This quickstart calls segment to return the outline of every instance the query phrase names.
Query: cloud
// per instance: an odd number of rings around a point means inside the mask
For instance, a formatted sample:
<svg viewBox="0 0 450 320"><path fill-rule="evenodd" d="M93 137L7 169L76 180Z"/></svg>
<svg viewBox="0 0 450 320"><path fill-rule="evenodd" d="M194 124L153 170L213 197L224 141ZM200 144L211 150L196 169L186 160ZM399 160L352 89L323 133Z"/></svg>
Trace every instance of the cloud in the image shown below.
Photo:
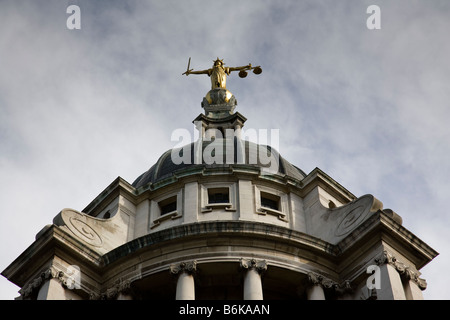
<svg viewBox="0 0 450 320"><path fill-rule="evenodd" d="M218 55L228 65L261 64L264 73L241 79L232 73L227 83L239 102L236 110L247 116L246 128L280 128L280 154L306 172L319 167L356 195L371 193L403 217L404 225L442 254L422 270L430 286L424 293L427 298L450 298L445 283L436 278L450 263L445 252L448 246L446 204L449 191L448 177L450 168L448 91L450 46L447 40L449 5L447 1L434 1L432 7L425 1L377 1L382 13L382 30L371 31L366 28L366 8L374 1L284 1L280 3L268 0L215 2L207 1L74 1L63 2L5 1L0 12L0 114L0 173L4 183L0 187L2 242L15 245L0 248L0 268L4 268L34 240L34 235L65 206L81 210L118 175L131 182L154 163L162 153L174 145L169 136L176 127L193 130L191 122L202 110L199 104L210 86L207 76L183 76L189 56L194 69L207 69ZM80 5L82 15L81 30L71 31L66 28L66 7L70 4ZM17 289L0 279L0 298L10 298Z"/></svg>

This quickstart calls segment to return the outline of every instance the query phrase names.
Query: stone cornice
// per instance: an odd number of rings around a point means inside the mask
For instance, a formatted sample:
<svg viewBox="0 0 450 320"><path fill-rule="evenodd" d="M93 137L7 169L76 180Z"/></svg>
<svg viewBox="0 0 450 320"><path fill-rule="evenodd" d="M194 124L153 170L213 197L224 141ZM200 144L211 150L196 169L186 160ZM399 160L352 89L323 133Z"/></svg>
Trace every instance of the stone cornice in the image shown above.
<svg viewBox="0 0 450 320"><path fill-rule="evenodd" d="M138 204L138 200L136 194L136 189L129 183L125 180L119 176L81 211L85 213L91 215L96 216L96 213L100 211L107 205L112 201L110 200L120 195L122 195L134 204Z"/></svg>
<svg viewBox="0 0 450 320"><path fill-rule="evenodd" d="M192 122L194 123L198 121L204 121L207 123L222 123L227 122L232 123L237 120L239 120L243 124L247 119L247 118L238 112L233 113L228 116L223 118L215 118L209 117L203 114L199 114Z"/></svg>
<svg viewBox="0 0 450 320"><path fill-rule="evenodd" d="M55 225L50 225L43 233L18 257L2 272L3 276L20 287L22 287L27 284L22 282L32 274L28 275L33 269L33 265L37 260L41 260L48 256L49 260L52 258L56 250L60 250L71 255L75 255L76 259L80 259L85 263L90 264L93 269L95 270L101 266L102 262L101 255L89 248L80 241L71 236L59 227Z"/></svg>
<svg viewBox="0 0 450 320"><path fill-rule="evenodd" d="M323 171L320 168L316 167L301 181L303 186L302 189L302 195L309 193L314 187L319 186L326 189L330 192L338 199L343 203L347 203L348 202L356 199L357 197L328 175ZM331 192L330 188L334 189Z"/></svg>
<svg viewBox="0 0 450 320"><path fill-rule="evenodd" d="M414 247L414 259L412 261L417 269L421 269L425 265L440 254L433 249L407 229L395 221L389 214L381 210L378 210L336 245L337 252L337 256L344 255L351 251L356 246L383 239L391 245L395 245L400 251L403 246L409 251Z"/></svg>
<svg viewBox="0 0 450 320"><path fill-rule="evenodd" d="M322 240L298 231L274 225L258 222L236 221L210 221L183 225L151 233L131 241L103 255L102 260L106 266L142 248L173 240L182 238L186 241L191 238L198 237L205 237L205 235L210 234L215 236L219 235L230 235L247 237L251 236L256 239L260 237L264 239L275 238L283 242L290 242L297 247L303 247L313 251L320 252L334 256L336 253L334 246Z"/></svg>
<svg viewBox="0 0 450 320"><path fill-rule="evenodd" d="M415 261L415 264L418 269L420 269L437 256L440 254L436 251L410 231L398 223L387 213L380 211L379 216L380 225L389 232L385 232L385 235L387 235L398 240L403 244L409 247L414 249L416 253L420 253L421 261Z"/></svg>
<svg viewBox="0 0 450 320"><path fill-rule="evenodd" d="M155 183L151 183L136 189L136 193L140 199L146 191L154 191L160 188L180 181L181 179L197 175L201 177L213 175L220 173L224 175L232 175L241 176L239 175L251 176L256 179L273 183L284 186L288 186L293 189L291 191L301 194L303 196L308 193L317 186L321 187L332 193L339 200L344 203L354 200L357 197L320 169L316 168L307 175L301 181L286 174L265 175L261 175L260 168L247 164L230 164L225 166L212 167L203 165L196 165L176 171L170 176Z"/></svg>
<svg viewBox="0 0 450 320"><path fill-rule="evenodd" d="M244 164L226 164L224 165L215 166L201 165L195 165L175 171L171 175L156 182L147 184L136 189L138 202L139 201L149 196L149 192L154 192L164 187L178 183L182 184L196 176L196 180L200 180L206 177L210 178L210 177L219 175L224 176L245 177L245 179L253 179L261 181L270 181L270 183L285 187L286 186L294 186L298 187L301 185L301 181L289 176L285 174L261 175L260 167L254 165Z"/></svg>

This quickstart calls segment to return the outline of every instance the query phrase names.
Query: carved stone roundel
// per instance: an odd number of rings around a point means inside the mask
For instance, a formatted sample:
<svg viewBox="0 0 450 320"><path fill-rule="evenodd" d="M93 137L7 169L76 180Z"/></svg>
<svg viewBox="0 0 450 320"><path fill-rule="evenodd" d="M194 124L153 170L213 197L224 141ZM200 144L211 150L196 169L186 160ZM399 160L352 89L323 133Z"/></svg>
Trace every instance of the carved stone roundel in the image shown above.
<svg viewBox="0 0 450 320"><path fill-rule="evenodd" d="M337 236L341 236L345 235L349 233L357 227L360 223L364 221L368 213L368 210L366 210L365 206L361 205L356 207L347 213L339 223L336 229L335 234Z"/></svg>
<svg viewBox="0 0 450 320"><path fill-rule="evenodd" d="M73 228L71 228L72 231L79 236L86 242L94 246L100 246L102 245L102 241L100 237L96 231L86 223L75 217L71 217L70 219L70 223ZM75 231L75 230L79 232L75 232Z"/></svg>
<svg viewBox="0 0 450 320"><path fill-rule="evenodd" d="M62 216L65 223L68 228L79 238L83 241L93 246L97 247L101 247L103 242L100 236L94 228L89 225L84 221L83 216L79 213L67 210L64 210Z"/></svg>

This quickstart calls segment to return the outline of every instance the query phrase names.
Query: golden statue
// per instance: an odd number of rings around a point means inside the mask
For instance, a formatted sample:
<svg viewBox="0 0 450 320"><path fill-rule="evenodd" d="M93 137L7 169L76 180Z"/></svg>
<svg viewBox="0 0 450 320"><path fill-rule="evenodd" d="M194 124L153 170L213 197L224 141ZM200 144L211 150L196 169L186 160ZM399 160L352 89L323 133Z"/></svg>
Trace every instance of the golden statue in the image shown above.
<svg viewBox="0 0 450 320"><path fill-rule="evenodd" d="M255 74L259 74L263 71L260 66L254 67L250 64L246 66L236 67L224 67L223 60L217 58L214 62L212 68L205 70L197 71L193 71L193 69L189 69L191 57L189 59L187 71L182 74L187 76L190 74L206 74L210 77L211 81L212 89L221 88L226 89L226 77L233 71L239 71L239 75L242 79L247 76L247 71L252 69Z"/></svg>

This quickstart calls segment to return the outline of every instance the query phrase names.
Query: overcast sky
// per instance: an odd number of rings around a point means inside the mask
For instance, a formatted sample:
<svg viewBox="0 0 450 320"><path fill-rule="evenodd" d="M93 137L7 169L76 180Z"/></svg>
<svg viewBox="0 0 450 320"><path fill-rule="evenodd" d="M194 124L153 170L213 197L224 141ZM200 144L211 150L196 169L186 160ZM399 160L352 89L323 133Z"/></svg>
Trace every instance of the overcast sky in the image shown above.
<svg viewBox="0 0 450 320"><path fill-rule="evenodd" d="M448 202L450 190L450 61L450 2L446 0L368 1L266 0L238 1L104 1L70 0L64 1L0 0L0 267L1 272L33 242L36 234L64 208L82 210L118 176L131 183L154 163L162 153L175 146L170 134L177 128L193 129L192 120L202 113L201 100L210 88L210 79L203 75L182 76L190 56L192 69L208 69L218 56L229 66L261 65L264 73L240 79L235 72L228 78L227 87L238 99L237 110L247 118L245 128L280 129L280 154L307 173L317 166L357 196L372 194L401 216L405 227L441 254L421 271L429 286L424 292L425 299L449 299L450 248ZM81 8L81 30L68 30L66 8L73 3ZM366 25L368 5L381 7L381 30L369 30ZM0 300L17 297L19 288L0 276Z"/></svg>

